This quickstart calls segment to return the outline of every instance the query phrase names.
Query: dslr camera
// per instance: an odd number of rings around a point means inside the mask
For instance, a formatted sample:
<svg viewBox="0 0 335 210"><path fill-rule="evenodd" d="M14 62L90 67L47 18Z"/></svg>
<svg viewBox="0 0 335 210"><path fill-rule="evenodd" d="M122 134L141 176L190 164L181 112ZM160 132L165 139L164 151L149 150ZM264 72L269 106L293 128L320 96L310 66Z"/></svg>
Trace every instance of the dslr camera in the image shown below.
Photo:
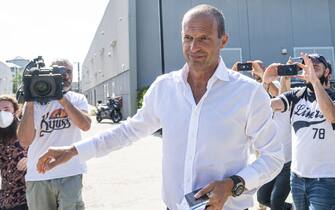
<svg viewBox="0 0 335 210"><path fill-rule="evenodd" d="M42 56L38 56L38 57L32 60L25 68L22 79L23 85L23 89L22 87L19 94L18 92L18 98L23 95L24 101L36 101L42 104L45 104L52 100L60 100L63 96L63 90L64 76L66 71L65 67L59 66L53 66L50 68L45 68L45 64Z"/></svg>

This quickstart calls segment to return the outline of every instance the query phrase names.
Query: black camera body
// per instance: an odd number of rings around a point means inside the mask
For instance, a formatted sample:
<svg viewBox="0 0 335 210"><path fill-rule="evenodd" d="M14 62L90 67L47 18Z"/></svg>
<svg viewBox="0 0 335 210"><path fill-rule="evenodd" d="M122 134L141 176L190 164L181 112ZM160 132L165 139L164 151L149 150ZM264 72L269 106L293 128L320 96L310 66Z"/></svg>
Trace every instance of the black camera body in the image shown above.
<svg viewBox="0 0 335 210"><path fill-rule="evenodd" d="M45 104L50 101L55 100L60 100L63 96L63 88L64 80L65 68L60 66L53 66L50 68L44 68L44 62L41 56L30 62L26 67L23 74L23 97L25 101L36 101L42 103L40 104Z"/></svg>

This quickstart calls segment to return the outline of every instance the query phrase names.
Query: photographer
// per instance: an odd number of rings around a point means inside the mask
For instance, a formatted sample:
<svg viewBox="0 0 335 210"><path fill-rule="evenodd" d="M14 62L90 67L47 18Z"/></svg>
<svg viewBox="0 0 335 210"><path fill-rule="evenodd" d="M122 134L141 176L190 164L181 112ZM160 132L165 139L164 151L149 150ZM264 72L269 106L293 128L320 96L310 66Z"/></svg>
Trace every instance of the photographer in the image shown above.
<svg viewBox="0 0 335 210"><path fill-rule="evenodd" d="M28 155L28 163L26 179L27 193L27 200L29 208L35 210L53 210L57 208L59 210L75 210L84 209L81 192L82 188L82 174L86 169L86 165L79 162L79 158L75 158L57 169L44 174L38 173L36 169L37 162L40 155L47 151L48 148L54 146L67 146L72 144L81 139L81 135L80 130L87 131L90 127L91 121L87 114L88 108L88 104L84 95L70 91L72 80L73 65L67 60L63 59L54 61L52 65L63 66L65 70L63 78L65 95L59 100L52 100L45 104L30 101L25 103L25 107L22 120L18 130L18 134L21 144L29 146Z"/></svg>
<svg viewBox="0 0 335 210"><path fill-rule="evenodd" d="M24 177L26 172L27 153L26 149L21 146L17 137L16 132L19 121L17 117L19 113L19 107L17 101L13 98L9 96L5 95L0 95L0 161L1 179L0 202L0 210L28 210L25 192L26 192L25 181Z"/></svg>
<svg viewBox="0 0 335 210"><path fill-rule="evenodd" d="M328 87L328 79L331 72L328 63L323 56L312 54L309 55L303 54L303 58L304 64L298 64L299 67L303 69L303 73L300 77L306 81L306 87L300 89L287 92L272 100L271 103L272 109L277 112L285 112L290 113L293 130L292 135L292 146L291 189L295 208L298 210L312 209L327 210L334 208L335 204L335 199L334 195L335 187L335 164L334 160L335 156L335 145L334 141L335 137L335 94ZM266 69L262 82L266 84L274 80L278 77L278 64L272 64Z"/></svg>

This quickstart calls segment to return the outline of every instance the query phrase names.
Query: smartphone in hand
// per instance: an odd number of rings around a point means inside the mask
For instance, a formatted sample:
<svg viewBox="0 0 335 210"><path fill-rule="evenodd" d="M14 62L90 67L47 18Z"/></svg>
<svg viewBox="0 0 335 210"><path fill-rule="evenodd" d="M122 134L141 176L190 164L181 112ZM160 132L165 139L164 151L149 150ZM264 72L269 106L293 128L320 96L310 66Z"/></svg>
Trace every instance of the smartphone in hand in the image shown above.
<svg viewBox="0 0 335 210"><path fill-rule="evenodd" d="M251 71L252 69L252 63L248 62L246 63L238 63L237 66L237 70L240 71Z"/></svg>
<svg viewBox="0 0 335 210"><path fill-rule="evenodd" d="M205 209L206 206L209 201L209 198L207 194L206 194L201 197L197 199L194 196L197 192L201 190L202 189L198 189L185 195L185 198L188 203L188 204L190 208L189 210Z"/></svg>
<svg viewBox="0 0 335 210"><path fill-rule="evenodd" d="M277 71L278 76L294 76L299 74L297 73L301 70L303 70L296 64L291 64L287 65L279 65L278 68L278 73Z"/></svg>

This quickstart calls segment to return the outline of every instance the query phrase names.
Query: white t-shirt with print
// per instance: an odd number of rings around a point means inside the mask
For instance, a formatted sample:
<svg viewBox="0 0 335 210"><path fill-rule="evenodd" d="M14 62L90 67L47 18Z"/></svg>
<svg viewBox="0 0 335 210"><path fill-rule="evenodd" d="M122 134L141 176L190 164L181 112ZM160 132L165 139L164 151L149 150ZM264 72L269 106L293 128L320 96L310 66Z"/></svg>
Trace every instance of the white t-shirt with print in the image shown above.
<svg viewBox="0 0 335 210"><path fill-rule="evenodd" d="M47 151L50 146L68 146L73 144L73 143L81 140L81 131L70 119L61 104L56 100L43 105L42 105L34 101L34 124L36 131L35 138L29 147L27 168L26 181L39 181L72 176L84 173L86 170L86 164L80 163L78 157L75 157L66 163L58 166L44 174L37 173L36 167L39 157ZM88 111L88 102L84 95L70 91L63 95L72 105L80 110L84 111Z"/></svg>
<svg viewBox="0 0 335 210"><path fill-rule="evenodd" d="M289 112L285 112L283 113L279 112L275 112L273 116L274 121L277 127L277 138L279 139L283 146L284 156L285 163L287 163L291 161L292 157L292 145L290 117L290 116Z"/></svg>
<svg viewBox="0 0 335 210"><path fill-rule="evenodd" d="M313 178L335 177L335 125L327 121L320 109L319 105L316 100L315 94L305 89L300 90L294 90L283 94L279 97L283 100L285 107L285 111L291 111L292 115L291 119L292 129L292 158L291 171L302 177ZM333 102L335 102L335 93L329 90L326 90Z"/></svg>

